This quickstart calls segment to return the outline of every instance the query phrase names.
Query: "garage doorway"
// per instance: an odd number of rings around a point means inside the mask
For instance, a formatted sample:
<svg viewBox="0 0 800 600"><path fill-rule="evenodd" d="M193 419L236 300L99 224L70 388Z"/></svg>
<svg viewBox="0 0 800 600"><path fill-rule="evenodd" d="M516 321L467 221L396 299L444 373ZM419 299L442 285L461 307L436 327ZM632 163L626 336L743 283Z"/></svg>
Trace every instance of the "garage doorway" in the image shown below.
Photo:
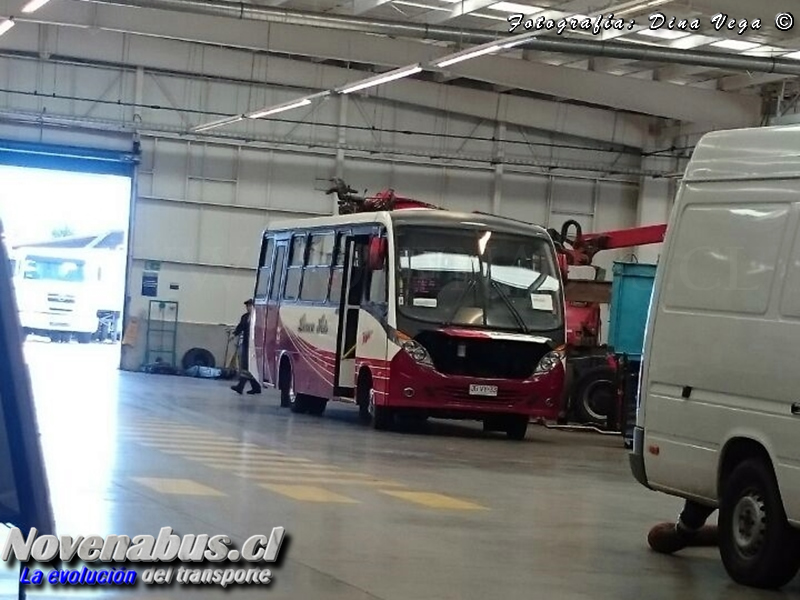
<svg viewBox="0 0 800 600"><path fill-rule="evenodd" d="M15 293L29 364L34 372L37 364L84 369L90 364L93 371L113 370L119 366L125 303L126 278L129 252L130 224L135 159L131 153L5 142L0 141L0 218L3 224L4 242L10 253Z"/></svg>

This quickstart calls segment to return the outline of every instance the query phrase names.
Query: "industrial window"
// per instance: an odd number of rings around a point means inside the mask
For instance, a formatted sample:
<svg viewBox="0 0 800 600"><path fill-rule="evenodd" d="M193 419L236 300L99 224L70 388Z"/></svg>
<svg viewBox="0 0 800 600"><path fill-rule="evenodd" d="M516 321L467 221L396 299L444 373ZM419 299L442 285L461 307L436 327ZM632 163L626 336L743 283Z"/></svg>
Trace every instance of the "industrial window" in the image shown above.
<svg viewBox="0 0 800 600"><path fill-rule="evenodd" d="M274 238L270 237L266 241L263 248L257 280L255 297L258 299L263 299L267 297L273 258Z"/></svg>
<svg viewBox="0 0 800 600"><path fill-rule="evenodd" d="M307 263L304 269L302 288L300 294L300 299L306 301L324 301L327 296L331 265L334 252L335 238L333 233L311 234L310 239Z"/></svg>
<svg viewBox="0 0 800 600"><path fill-rule="evenodd" d="M284 295L284 299L297 299L299 294L302 276L303 266L305 256L306 238L305 234L293 237L290 261L286 281L286 287Z"/></svg>

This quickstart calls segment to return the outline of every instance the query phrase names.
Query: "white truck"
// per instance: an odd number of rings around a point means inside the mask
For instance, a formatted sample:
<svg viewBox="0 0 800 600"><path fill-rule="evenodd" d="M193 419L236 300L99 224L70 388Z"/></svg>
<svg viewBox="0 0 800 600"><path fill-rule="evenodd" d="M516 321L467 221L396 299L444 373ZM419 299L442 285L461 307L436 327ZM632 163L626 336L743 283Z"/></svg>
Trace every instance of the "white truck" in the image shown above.
<svg viewBox="0 0 800 600"><path fill-rule="evenodd" d="M685 500L685 509L708 518L718 509L718 542L722 561L732 580L752 587L779 588L788 583L800 569L800 381L796 343L800 337L800 126L787 126L710 133L696 147L673 206L656 277L645 336L631 466L637 481L650 488Z"/></svg>
<svg viewBox="0 0 800 600"><path fill-rule="evenodd" d="M54 341L68 342L74 337L80 343L88 343L95 339L118 339L124 298L125 250L75 248L17 247L12 257L15 271L13 279L21 323L24 333L48 337Z"/></svg>

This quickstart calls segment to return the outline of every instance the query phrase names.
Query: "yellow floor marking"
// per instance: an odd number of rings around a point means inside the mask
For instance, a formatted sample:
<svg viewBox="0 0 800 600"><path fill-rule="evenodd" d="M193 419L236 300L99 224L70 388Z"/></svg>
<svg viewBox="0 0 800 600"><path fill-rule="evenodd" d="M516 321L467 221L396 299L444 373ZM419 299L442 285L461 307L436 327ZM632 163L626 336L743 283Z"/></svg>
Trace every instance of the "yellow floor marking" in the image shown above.
<svg viewBox="0 0 800 600"><path fill-rule="evenodd" d="M237 456L229 453L226 457L208 456L203 456L183 454L183 457L190 460L194 460L209 461L205 464L222 467L235 467L245 465L262 465L288 463L293 463L314 464L310 460L302 458L285 456L277 456L273 457L265 456L260 457L256 456Z"/></svg>
<svg viewBox="0 0 800 600"><path fill-rule="evenodd" d="M159 478L152 478L134 477L133 479L139 483L161 493L170 494L212 496L225 496L222 492L189 479Z"/></svg>
<svg viewBox="0 0 800 600"><path fill-rule="evenodd" d="M338 485L362 485L384 487L405 487L404 484L381 480L349 478L342 478L320 477L299 475L295 476L257 476L241 474L241 476L255 481L267 483L294 483L315 484Z"/></svg>
<svg viewBox="0 0 800 600"><path fill-rule="evenodd" d="M381 490L379 492L395 497L432 508L442 509L465 510L489 510L484 507L477 504L436 493L407 491L389 490Z"/></svg>
<svg viewBox="0 0 800 600"><path fill-rule="evenodd" d="M276 451L263 450L243 449L238 452L225 449L187 450L178 448L172 449L168 449L162 448L161 451L168 454L179 454L184 456L199 457L247 458L267 459L287 456L286 455Z"/></svg>
<svg viewBox="0 0 800 600"><path fill-rule="evenodd" d="M137 432L123 432L126 437L135 438L144 438L160 440L188 440L193 441L207 439L208 433L204 432L200 433L190 432L151 432L139 431ZM236 443L242 443L237 439L232 437L211 435L214 441L222 441Z"/></svg>
<svg viewBox="0 0 800 600"><path fill-rule="evenodd" d="M261 487L296 500L312 502L329 503L337 503L354 504L359 501L315 486L297 485L261 485Z"/></svg>
<svg viewBox="0 0 800 600"><path fill-rule="evenodd" d="M320 474L324 474L330 476L348 476L369 477L361 473L346 471L341 471L334 467L330 467L307 464L288 464L260 465L242 465L238 470L252 475L276 473Z"/></svg>
<svg viewBox="0 0 800 600"><path fill-rule="evenodd" d="M141 443L152 445L161 445L169 447L180 447L190 449L195 449L200 450L212 448L221 448L250 449L257 449L258 446L243 444L239 442L219 441L215 439L205 440L207 439L187 440L155 440L141 439ZM131 437L131 440L138 441L136 437Z"/></svg>

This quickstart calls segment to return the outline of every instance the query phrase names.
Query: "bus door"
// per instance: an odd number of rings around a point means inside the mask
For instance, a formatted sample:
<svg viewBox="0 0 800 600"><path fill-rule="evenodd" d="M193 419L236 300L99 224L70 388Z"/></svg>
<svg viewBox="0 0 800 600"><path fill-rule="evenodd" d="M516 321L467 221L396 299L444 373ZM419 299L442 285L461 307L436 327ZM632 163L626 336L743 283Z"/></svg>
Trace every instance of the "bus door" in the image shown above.
<svg viewBox="0 0 800 600"><path fill-rule="evenodd" d="M275 245L274 258L272 262L272 268L269 274L269 284L264 309L263 359L261 361L262 377L265 381L274 385L277 384L277 366L276 362L277 348L277 333L280 323L279 314L282 285L288 251L288 240L278 240Z"/></svg>
<svg viewBox="0 0 800 600"><path fill-rule="evenodd" d="M260 257L254 299L255 312L254 321L254 338L257 366L264 382L269 382L269 372L265 369L264 358L264 351L265 343L267 306L273 266L274 238L270 237L263 240Z"/></svg>
<svg viewBox="0 0 800 600"><path fill-rule="evenodd" d="M340 247L343 251L343 276L340 302L336 365L335 369L336 395L351 398L355 398L355 364L359 315L366 276L366 267L364 259L365 250L370 236L362 235L343 235Z"/></svg>

